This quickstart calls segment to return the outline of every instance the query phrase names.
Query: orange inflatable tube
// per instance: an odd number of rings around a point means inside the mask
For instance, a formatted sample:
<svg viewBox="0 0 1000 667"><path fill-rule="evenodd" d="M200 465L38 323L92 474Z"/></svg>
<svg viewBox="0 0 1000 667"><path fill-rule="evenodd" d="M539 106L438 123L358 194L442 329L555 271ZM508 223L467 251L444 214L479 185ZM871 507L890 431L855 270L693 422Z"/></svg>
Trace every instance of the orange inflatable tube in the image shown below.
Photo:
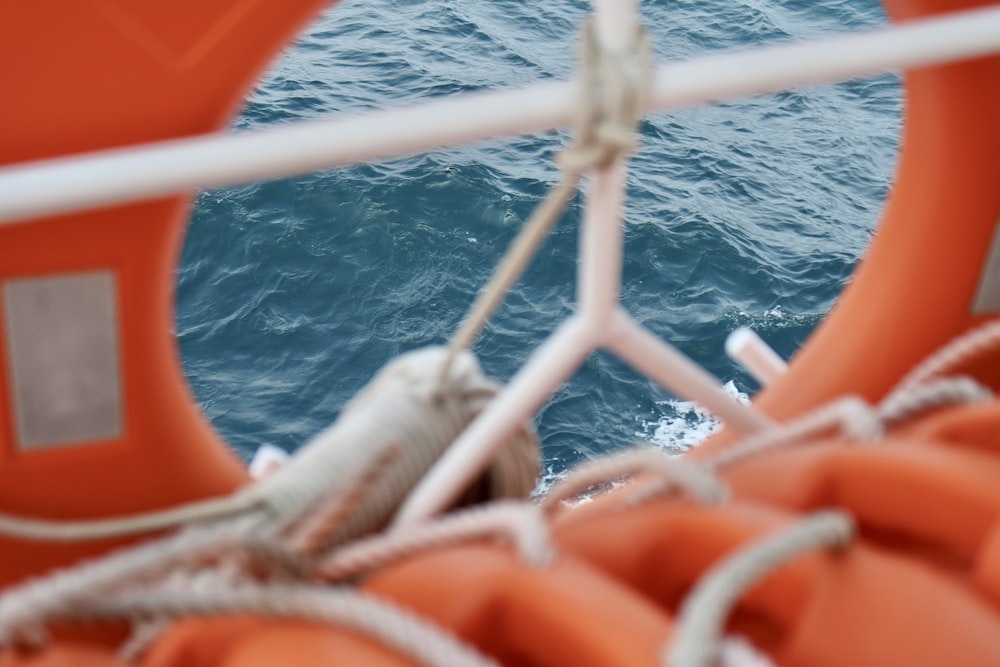
<svg viewBox="0 0 1000 667"><path fill-rule="evenodd" d="M788 374L754 401L759 408L782 421L844 394L856 394L874 402L883 396L908 370L944 344L1000 312L996 293L1000 285L990 285L991 250L996 240L1000 193L994 181L1000 167L1000 128L994 120L1000 115L1000 91L995 84L1000 74L1000 58L992 57L907 71L904 76L905 102L904 132L896 175L886 207L869 250L832 312L792 360ZM984 6L989 2L957 0L886 0L885 5L893 20L901 22L940 13ZM971 373L993 388L1000 387L1000 355L979 361Z"/></svg>

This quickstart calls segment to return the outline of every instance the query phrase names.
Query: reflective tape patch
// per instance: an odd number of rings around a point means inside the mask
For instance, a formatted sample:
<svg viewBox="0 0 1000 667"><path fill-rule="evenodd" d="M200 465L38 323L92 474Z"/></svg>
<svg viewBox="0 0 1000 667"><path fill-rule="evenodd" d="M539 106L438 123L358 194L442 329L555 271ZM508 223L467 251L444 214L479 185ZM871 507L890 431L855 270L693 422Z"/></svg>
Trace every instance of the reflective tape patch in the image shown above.
<svg viewBox="0 0 1000 667"><path fill-rule="evenodd" d="M18 450L34 450L118 438L122 435L121 369L118 330L116 277L110 270L38 278L6 280L3 285L5 337L10 391Z"/></svg>
<svg viewBox="0 0 1000 667"><path fill-rule="evenodd" d="M981 272L980 280L972 312L975 316L1000 312L1000 225L998 225L993 237L989 254Z"/></svg>

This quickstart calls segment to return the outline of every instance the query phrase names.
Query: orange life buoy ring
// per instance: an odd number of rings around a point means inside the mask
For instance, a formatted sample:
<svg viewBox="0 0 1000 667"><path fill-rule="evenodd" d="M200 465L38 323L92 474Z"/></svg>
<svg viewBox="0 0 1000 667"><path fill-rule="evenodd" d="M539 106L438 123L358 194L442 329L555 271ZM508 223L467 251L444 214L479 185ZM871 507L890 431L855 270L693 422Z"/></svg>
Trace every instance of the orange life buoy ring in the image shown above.
<svg viewBox="0 0 1000 667"><path fill-rule="evenodd" d="M0 314L18 308L18 294L35 290L71 302L85 294L102 305L107 323L94 329L95 346L108 358L103 369L83 368L82 379L69 379L65 397L68 426L56 434L31 426L31 388L20 386L21 377L39 374L39 368L16 369L10 350L19 341L39 340L36 356L52 355L61 344L52 333L81 326L72 314L54 318L41 315L18 331L10 318L0 315L0 512L43 519L80 520L142 512L230 492L247 479L243 465L221 442L201 414L182 377L173 331L173 284L190 198L181 196L0 227ZM0 165L201 133L224 127L269 59L326 0L299 0L292 2L69 3L54 13L32 3L5 3L0 10L0 31L3 35L5 103L0 138ZM107 549L112 540L53 544L0 538L0 586ZM99 409L105 413L104 424L73 424L73 402L81 402L109 385ZM86 373L98 373L100 387L92 387Z"/></svg>

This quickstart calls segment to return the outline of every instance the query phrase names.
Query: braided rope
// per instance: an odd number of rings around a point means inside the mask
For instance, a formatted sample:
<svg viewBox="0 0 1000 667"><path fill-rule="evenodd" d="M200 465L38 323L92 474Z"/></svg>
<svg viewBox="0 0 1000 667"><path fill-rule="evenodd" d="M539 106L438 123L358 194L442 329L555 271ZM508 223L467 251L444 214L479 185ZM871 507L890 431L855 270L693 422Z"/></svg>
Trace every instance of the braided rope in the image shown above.
<svg viewBox="0 0 1000 667"><path fill-rule="evenodd" d="M374 463L383 462L381 482L368 489L365 502L360 504L336 539L344 539L371 531L383 525L402 498L404 491L412 486L468 422L498 387L484 378L470 353L456 359L449 358L447 377L439 373L445 353L434 347L407 354L388 365L345 410L342 418L302 447L291 461L261 481L230 496L139 515L88 521L54 521L0 514L0 534L15 538L43 541L65 541L88 540L144 533L200 522L209 522L245 516L268 518L281 525L297 520L320 498L343 489L343 494L351 491L350 480L366 474ZM390 466L385 464L387 448L398 448L401 443L408 444ZM533 432L526 428L517 437L533 439Z"/></svg>
<svg viewBox="0 0 1000 667"><path fill-rule="evenodd" d="M878 407L878 414L885 423L895 423L932 409L987 401L992 399L993 395L989 389L968 377L947 377L930 380L918 385L906 385L888 395Z"/></svg>
<svg viewBox="0 0 1000 667"><path fill-rule="evenodd" d="M465 353L450 369L451 387L437 386L437 365L443 360L443 349L421 350L390 365L345 410L344 418L313 441L286 466L236 497L253 500L254 511L224 522L204 520L175 535L155 540L14 588L0 596L0 644L20 642L41 637L45 621L136 583L148 584L171 573L224 572L227 567L240 573L263 574L272 579L302 578L310 567L305 559L384 525L406 492L495 390L495 385L483 378L473 357ZM388 461L388 454L397 451L407 454ZM531 488L525 484L507 484L508 489ZM524 451L511 447L520 457ZM530 451L537 457L537 445Z"/></svg>
<svg viewBox="0 0 1000 667"><path fill-rule="evenodd" d="M994 319L956 338L932 354L914 368L898 383L898 387L912 387L925 382L933 377L943 375L987 352L992 351L1000 342L1000 319Z"/></svg>
<svg viewBox="0 0 1000 667"><path fill-rule="evenodd" d="M726 619L738 600L749 588L779 567L807 552L822 548L837 548L845 546L850 540L854 531L854 524L849 516L839 512L819 512L778 534L766 537L729 555L701 578L682 604L673 641L664 649L663 664L670 667L712 667L719 657L720 641Z"/></svg>
<svg viewBox="0 0 1000 667"><path fill-rule="evenodd" d="M147 542L62 571L57 571L41 579L29 581L6 590L0 598L0 646L13 643L34 643L47 619L60 615L90 600L98 599L107 592L135 582L152 581L178 568L203 565L211 559L229 551L257 528L256 522L244 519L232 524L192 527L176 535Z"/></svg>
<svg viewBox="0 0 1000 667"><path fill-rule="evenodd" d="M263 506L261 499L245 495L238 495L209 499L159 511L96 520L74 521L48 520L0 513L0 535L26 540L57 542L67 542L100 539L159 531L198 521L220 520L253 513L261 510Z"/></svg>
<svg viewBox="0 0 1000 667"><path fill-rule="evenodd" d="M385 600L350 590L294 586L220 585L219 581L210 580L204 583L186 584L170 584L147 590L121 592L114 596L93 600L88 604L64 609L55 618L61 621L81 621L150 618L158 620L190 616L214 616L232 614L251 614L268 617L323 622L356 631L390 647L424 667L499 667L498 663L461 641L449 632L412 612ZM142 647L131 646L133 652Z"/></svg>
<svg viewBox="0 0 1000 667"><path fill-rule="evenodd" d="M743 460L768 451L801 443L807 438L826 432L835 432L852 441L872 442L883 434L883 423L876 411L858 397L843 397L810 412L783 425L748 438L715 454L701 463L710 470L719 470Z"/></svg>
<svg viewBox="0 0 1000 667"><path fill-rule="evenodd" d="M316 574L329 581L340 581L390 564L402 558L432 549L455 544L486 539L505 539L514 544L521 558L531 567L543 567L554 558L555 548L552 543L548 525L538 508L522 503L507 501L469 509L442 517L438 520L425 524L406 525L387 533L356 541L335 551L316 565Z"/></svg>

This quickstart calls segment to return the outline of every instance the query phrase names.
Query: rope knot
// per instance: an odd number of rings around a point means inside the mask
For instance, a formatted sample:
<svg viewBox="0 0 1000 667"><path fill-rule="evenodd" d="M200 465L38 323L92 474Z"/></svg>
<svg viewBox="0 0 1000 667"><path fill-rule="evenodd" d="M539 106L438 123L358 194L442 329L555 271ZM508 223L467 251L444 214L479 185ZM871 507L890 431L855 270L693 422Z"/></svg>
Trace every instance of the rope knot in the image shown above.
<svg viewBox="0 0 1000 667"><path fill-rule="evenodd" d="M581 98L574 123L574 143L557 157L561 167L568 172L581 172L587 169L604 167L622 154L632 152L638 145L637 129L653 78L653 55L649 40L641 24L635 23L633 36L622 50L613 50L601 43L594 22L590 21L582 28L578 56L578 68L580 72Z"/></svg>

